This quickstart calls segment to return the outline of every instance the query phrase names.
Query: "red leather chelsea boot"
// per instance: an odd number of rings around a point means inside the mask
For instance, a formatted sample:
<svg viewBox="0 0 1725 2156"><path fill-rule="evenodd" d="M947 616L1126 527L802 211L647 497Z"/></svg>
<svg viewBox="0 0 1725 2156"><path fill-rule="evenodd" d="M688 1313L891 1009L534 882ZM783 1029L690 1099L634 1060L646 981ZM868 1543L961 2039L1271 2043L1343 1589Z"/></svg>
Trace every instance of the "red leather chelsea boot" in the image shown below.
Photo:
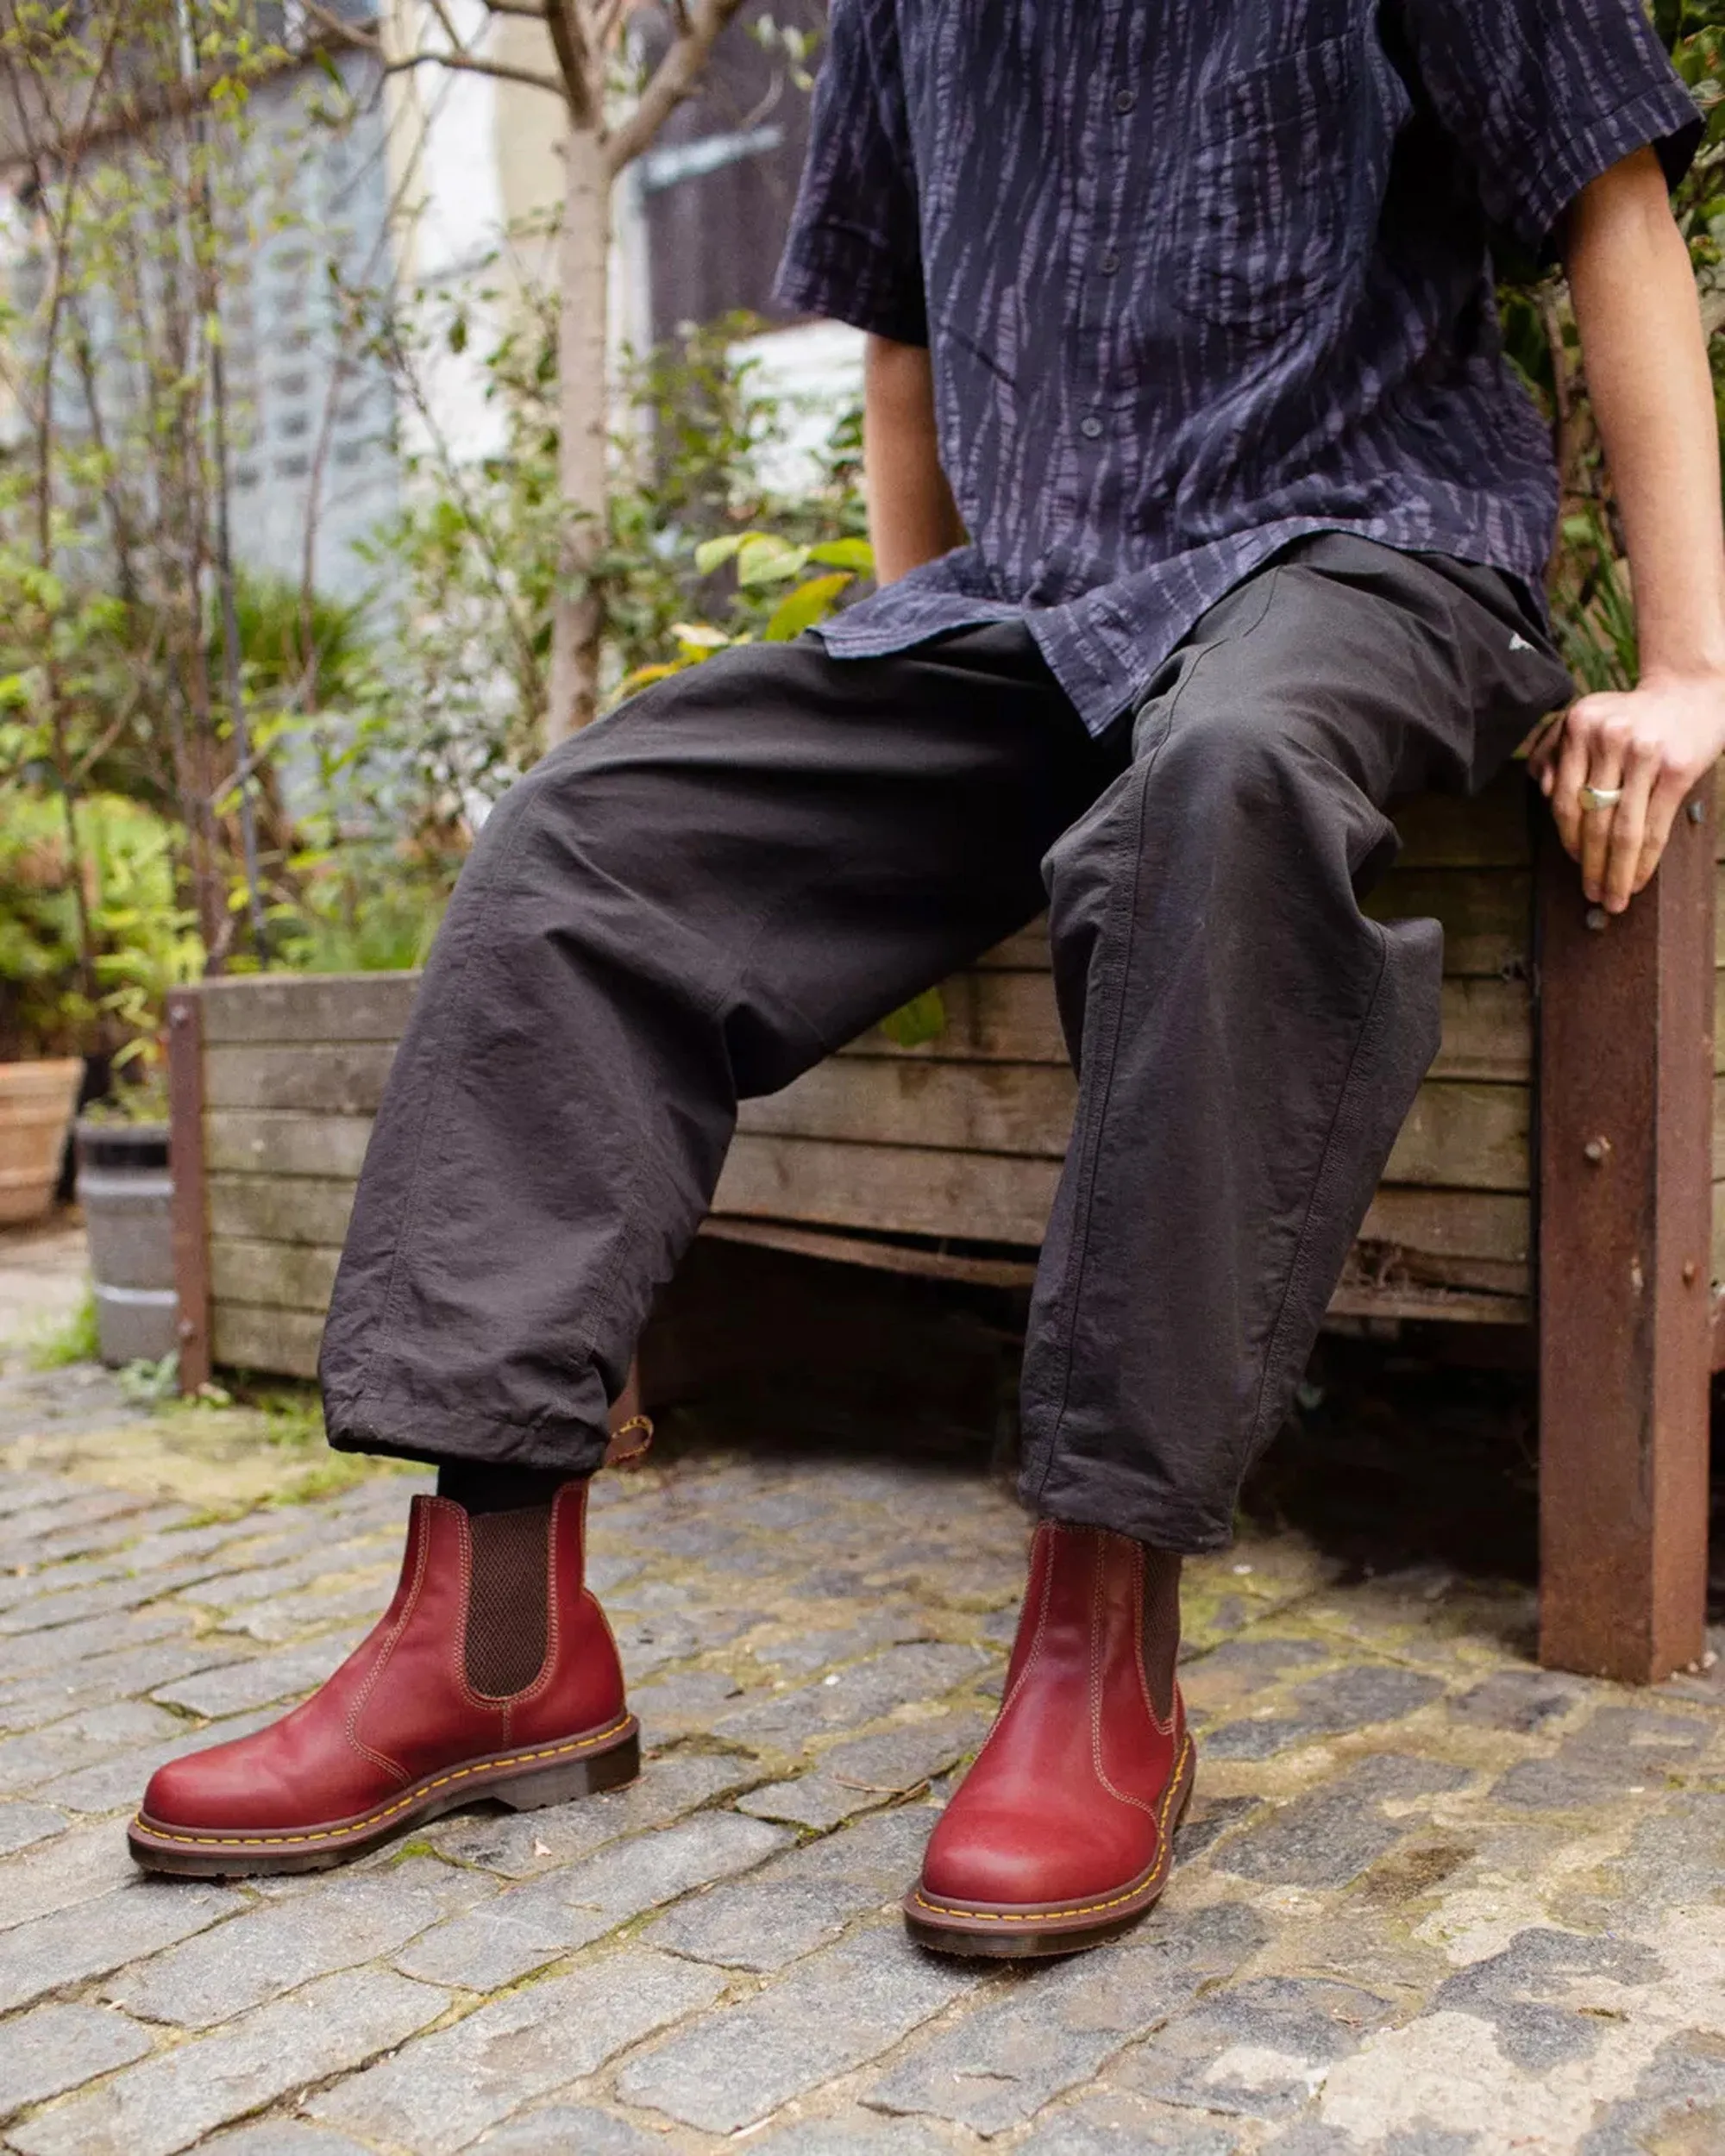
<svg viewBox="0 0 1725 2156"><path fill-rule="evenodd" d="M1146 1554L1141 1545L1121 1534L1044 1521L1032 1545L1031 1578L997 1720L981 1753L938 1822L927 1849L920 1882L903 1902L909 1934L925 1946L965 1955L1026 1956L1064 1953L1098 1945L1135 1923L1159 1898L1170 1870L1172 1839L1191 1792L1195 1757L1177 1687L1167 1680L1168 1715L1158 1718L1145 1659ZM1152 1641L1171 1670L1174 1640Z"/></svg>
<svg viewBox="0 0 1725 2156"><path fill-rule="evenodd" d="M445 1498L414 1498L400 1582L380 1624L316 1694L269 1728L168 1764L154 1774L128 1834L134 1858L150 1870L204 1877L319 1869L358 1856L408 1827L484 1796L524 1810L624 1783L638 1773L638 1726L626 1708L621 1665L607 1620L582 1581L586 1482L567 1483L549 1507L473 1516Z"/></svg>

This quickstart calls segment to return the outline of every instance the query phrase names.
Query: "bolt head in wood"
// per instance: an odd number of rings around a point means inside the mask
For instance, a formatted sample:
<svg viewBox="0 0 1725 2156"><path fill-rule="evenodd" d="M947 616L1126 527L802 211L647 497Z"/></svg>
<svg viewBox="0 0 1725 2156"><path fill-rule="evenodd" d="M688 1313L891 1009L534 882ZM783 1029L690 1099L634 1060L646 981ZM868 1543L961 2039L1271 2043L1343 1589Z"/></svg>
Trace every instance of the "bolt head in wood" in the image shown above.
<svg viewBox="0 0 1725 2156"><path fill-rule="evenodd" d="M1611 1151L1609 1141L1603 1136L1589 1140L1584 1147L1584 1156L1592 1165L1603 1164Z"/></svg>

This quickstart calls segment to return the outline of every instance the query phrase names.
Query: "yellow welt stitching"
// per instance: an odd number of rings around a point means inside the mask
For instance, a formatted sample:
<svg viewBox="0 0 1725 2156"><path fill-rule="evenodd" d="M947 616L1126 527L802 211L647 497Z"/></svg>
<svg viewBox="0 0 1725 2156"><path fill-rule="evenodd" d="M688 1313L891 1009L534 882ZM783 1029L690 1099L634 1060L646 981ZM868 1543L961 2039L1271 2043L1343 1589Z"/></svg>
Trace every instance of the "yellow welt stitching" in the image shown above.
<svg viewBox="0 0 1725 2156"><path fill-rule="evenodd" d="M1157 1883L1171 1857L1171 1846L1165 1832L1166 1817L1191 1749L1189 1735L1184 1740L1165 1795L1158 1821L1162 1855L1150 1878L1129 1892L1104 1902L1062 1910L1005 1913L988 1912L932 1903L917 1888L912 1897L918 1905L935 1915L962 1918L969 1921L1010 1924L1041 1924L1104 1912L1134 1900Z"/></svg>
<svg viewBox="0 0 1725 2156"><path fill-rule="evenodd" d="M346 1839L386 1821L415 1805L430 1792L465 1778L503 1767L512 1768L560 1758L594 1747L627 1728L631 1717L626 1714L608 1728L563 1745L520 1755L505 1761L492 1761L463 1767L418 1784L407 1796L342 1827L281 1835L214 1837L202 1834L176 1834L149 1824L140 1812L131 1823L144 1837L211 1851L304 1844Z"/></svg>

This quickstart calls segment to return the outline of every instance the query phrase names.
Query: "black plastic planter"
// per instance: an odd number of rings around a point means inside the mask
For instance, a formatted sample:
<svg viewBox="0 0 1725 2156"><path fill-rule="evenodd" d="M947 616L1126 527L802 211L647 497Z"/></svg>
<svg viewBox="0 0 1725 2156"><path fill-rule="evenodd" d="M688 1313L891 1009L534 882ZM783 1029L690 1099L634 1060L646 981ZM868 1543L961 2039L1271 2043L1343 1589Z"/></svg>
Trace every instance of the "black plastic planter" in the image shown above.
<svg viewBox="0 0 1725 2156"><path fill-rule="evenodd" d="M84 1210L94 1284L101 1359L109 1365L161 1359L178 1347L177 1301L173 1282L169 1130L166 1124L130 1125L82 1121L77 1126L78 1197Z"/></svg>

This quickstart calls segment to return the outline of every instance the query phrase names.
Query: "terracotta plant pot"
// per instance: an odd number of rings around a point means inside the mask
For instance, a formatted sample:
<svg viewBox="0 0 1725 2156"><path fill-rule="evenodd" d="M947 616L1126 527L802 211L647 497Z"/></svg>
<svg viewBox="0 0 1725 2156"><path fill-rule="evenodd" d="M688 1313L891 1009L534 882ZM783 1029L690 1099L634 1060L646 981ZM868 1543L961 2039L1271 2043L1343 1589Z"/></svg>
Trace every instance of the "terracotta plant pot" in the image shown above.
<svg viewBox="0 0 1725 2156"><path fill-rule="evenodd" d="M34 1220L47 1212L58 1181L67 1133L83 1075L83 1061L76 1058L0 1065L0 1225L16 1225Z"/></svg>

